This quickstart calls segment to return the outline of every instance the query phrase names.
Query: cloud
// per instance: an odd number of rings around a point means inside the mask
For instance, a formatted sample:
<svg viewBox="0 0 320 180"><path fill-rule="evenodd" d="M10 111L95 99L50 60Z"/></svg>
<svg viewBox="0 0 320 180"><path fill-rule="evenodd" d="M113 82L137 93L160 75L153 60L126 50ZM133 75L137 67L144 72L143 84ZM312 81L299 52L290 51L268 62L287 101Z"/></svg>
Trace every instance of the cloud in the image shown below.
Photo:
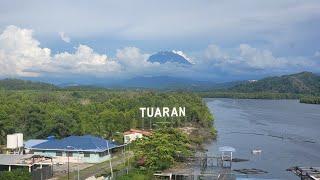
<svg viewBox="0 0 320 180"><path fill-rule="evenodd" d="M108 74L120 71L121 67L119 63L115 61L110 59L105 55L97 54L93 49L88 46L80 44L76 49L74 53L65 52L57 54L52 57L52 61L48 65L48 71L70 73L95 75L100 76L104 76Z"/></svg>
<svg viewBox="0 0 320 180"><path fill-rule="evenodd" d="M71 38L68 36L63 32L59 32L59 35L62 40L67 43L70 43L71 42Z"/></svg>
<svg viewBox="0 0 320 180"><path fill-rule="evenodd" d="M28 29L22 29L15 26L8 26L3 32L0 36L0 64L1 70L0 75L5 76L37 76L40 74L31 70L34 67L40 67L42 66L50 61L51 50L47 48L41 48L39 42L32 37L33 31Z"/></svg>
<svg viewBox="0 0 320 180"><path fill-rule="evenodd" d="M274 57L271 51L267 50L261 50L254 48L247 44L240 44L239 48L240 54L240 60L247 64L250 67L260 69L273 68L282 67L289 64L289 62L284 58L280 58Z"/></svg>
<svg viewBox="0 0 320 180"><path fill-rule="evenodd" d="M117 49L114 57L109 57L105 54L98 53L93 48L83 44L78 45L73 52L64 52L52 54L50 49L41 47L40 42L33 37L33 31L29 29L20 28L16 26L7 26L0 35L0 77L61 77L65 78L72 77L76 78L83 77L95 77L104 79L109 78L117 79L130 78L138 76L167 76L184 77L206 79L216 78L221 80L229 76L231 80L237 78L246 77L246 75L256 75L293 72L310 70L319 72L320 63L318 50L315 54L309 56L275 56L271 50L258 48L248 44L241 44L233 48L226 49L214 44L210 44L200 54L194 53L192 59L194 65L186 66L169 62L162 64L155 62L154 63L147 61L149 54L136 47L125 47L121 49ZM184 52L173 50L173 52L185 57L187 59L191 60Z"/></svg>
<svg viewBox="0 0 320 180"><path fill-rule="evenodd" d="M320 62L316 61L312 56L308 57L304 56L284 57L280 57L273 55L272 51L265 49L260 49L253 47L248 44L241 44L230 52L223 51L220 47L214 44L211 44L204 50L203 55L199 64L203 66L208 66L212 68L218 68L229 74L235 74L242 75L249 74L256 75L260 73L263 74L286 73L302 71L310 70L311 71L316 71L320 66Z"/></svg>
<svg viewBox="0 0 320 180"><path fill-rule="evenodd" d="M218 46L214 44L210 44L206 49L204 53L205 54L205 58L208 59L217 59L215 60L227 59L229 58L227 54L223 52L222 51Z"/></svg>
<svg viewBox="0 0 320 180"><path fill-rule="evenodd" d="M14 26L8 26L0 36L0 64L1 70L0 75L5 77L9 76L12 77L16 76L29 77L36 77L42 75L43 73L58 74L62 74L67 75L68 73L85 74L97 75L98 76L105 75L109 73L113 73L121 70L120 64L114 60L108 59L106 55L102 55L97 53L91 48L85 45L79 45L74 53L64 52L53 55L51 55L51 50L47 48L41 48L39 42L33 38L33 31L28 29L24 29Z"/></svg>
<svg viewBox="0 0 320 180"><path fill-rule="evenodd" d="M126 47L122 49L117 49L116 55L116 59L125 66L134 67L144 67L150 65L151 63L147 61L149 54L143 54L139 48L133 47Z"/></svg>

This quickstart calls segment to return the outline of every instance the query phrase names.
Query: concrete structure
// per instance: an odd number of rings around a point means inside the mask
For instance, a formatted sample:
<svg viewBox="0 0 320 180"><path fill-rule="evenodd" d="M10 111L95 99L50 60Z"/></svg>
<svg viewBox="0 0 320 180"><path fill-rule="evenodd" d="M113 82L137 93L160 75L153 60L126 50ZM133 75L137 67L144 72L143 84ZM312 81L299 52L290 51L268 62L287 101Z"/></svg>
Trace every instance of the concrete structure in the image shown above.
<svg viewBox="0 0 320 180"><path fill-rule="evenodd" d="M45 142L29 147L31 153L38 155L48 156L53 158L53 162L56 163L74 162L75 163L99 163L104 161L110 159L111 155L107 151L115 148L119 146L114 143L104 139L97 137L89 135L83 136L71 136L59 140L53 139L55 140L49 140Z"/></svg>
<svg viewBox="0 0 320 180"><path fill-rule="evenodd" d="M52 158L43 156L34 155L30 154L26 155L14 154L0 154L0 166L5 166L8 171L10 171L14 168L19 167L27 167L30 173L31 172L36 168L34 167L38 166L41 168L44 166L52 166L53 165Z"/></svg>
<svg viewBox="0 0 320 180"><path fill-rule="evenodd" d="M124 132L124 142L125 144L130 143L135 140L139 138L142 138L144 136L150 136L152 133L148 131L134 129L130 129L129 131Z"/></svg>
<svg viewBox="0 0 320 180"><path fill-rule="evenodd" d="M16 133L14 134L8 134L7 137L7 148L10 149L15 149L23 147L23 134L21 133Z"/></svg>

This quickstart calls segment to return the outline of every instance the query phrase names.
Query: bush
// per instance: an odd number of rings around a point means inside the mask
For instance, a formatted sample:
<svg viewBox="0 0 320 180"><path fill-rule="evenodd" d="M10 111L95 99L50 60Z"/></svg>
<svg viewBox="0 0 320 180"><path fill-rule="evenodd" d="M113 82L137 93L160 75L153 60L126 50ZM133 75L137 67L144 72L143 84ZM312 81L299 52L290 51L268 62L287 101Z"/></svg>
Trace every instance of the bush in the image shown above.
<svg viewBox="0 0 320 180"><path fill-rule="evenodd" d="M32 179L31 174L32 173L30 173L26 170L20 169L15 170L11 171L12 172L6 171L0 172L0 180L30 180Z"/></svg>
<svg viewBox="0 0 320 180"><path fill-rule="evenodd" d="M170 128L168 129L161 129L154 132L150 137L146 137L137 141L136 142L136 159L139 160L144 159L144 166L153 170L161 170L166 169L172 166L174 162L178 161L181 156L185 157L190 155L191 153L190 147L190 143L186 135L177 129ZM179 156L176 155L179 154Z"/></svg>

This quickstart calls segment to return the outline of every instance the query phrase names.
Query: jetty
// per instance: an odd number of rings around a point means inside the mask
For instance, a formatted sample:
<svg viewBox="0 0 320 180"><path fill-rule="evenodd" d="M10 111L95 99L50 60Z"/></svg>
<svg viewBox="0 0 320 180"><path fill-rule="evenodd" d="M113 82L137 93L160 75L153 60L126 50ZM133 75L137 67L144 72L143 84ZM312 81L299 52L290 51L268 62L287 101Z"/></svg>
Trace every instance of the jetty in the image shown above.
<svg viewBox="0 0 320 180"><path fill-rule="evenodd" d="M201 179L204 180L215 180L213 179L222 180L234 180L236 179L235 175L232 171L232 162L239 162L246 161L248 160L233 157L232 154L236 150L231 147L223 147L218 149L221 152L221 156L215 156L209 155L205 153L199 153L193 156L185 157L182 161L184 165L175 169L172 168L166 171L162 172L158 172L154 173L155 179L159 179L178 180L182 179L189 180Z"/></svg>
<svg viewBox="0 0 320 180"><path fill-rule="evenodd" d="M292 172L301 178L301 180L320 180L320 167L301 167L295 166L297 167L293 167L288 169L287 170Z"/></svg>

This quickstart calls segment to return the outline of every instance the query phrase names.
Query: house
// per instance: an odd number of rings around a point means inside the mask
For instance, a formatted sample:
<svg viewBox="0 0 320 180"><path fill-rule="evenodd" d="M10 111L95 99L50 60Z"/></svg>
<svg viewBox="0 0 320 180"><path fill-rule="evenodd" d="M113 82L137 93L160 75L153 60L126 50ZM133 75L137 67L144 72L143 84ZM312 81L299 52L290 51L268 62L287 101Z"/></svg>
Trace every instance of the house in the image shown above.
<svg viewBox="0 0 320 180"><path fill-rule="evenodd" d="M124 132L124 142L125 144L130 143L135 140L139 138L142 138L144 136L150 136L152 133L148 131L134 129L130 129L129 131Z"/></svg>
<svg viewBox="0 0 320 180"><path fill-rule="evenodd" d="M24 142L24 149L26 153L29 153L30 152L30 148L32 148L32 147L37 145L48 141L49 140L43 139L31 139Z"/></svg>
<svg viewBox="0 0 320 180"><path fill-rule="evenodd" d="M120 147L114 143L104 139L97 137L89 135L85 135L83 136L71 136L61 139L57 139L49 140L39 144L29 147L31 153L36 155L40 155L44 156L53 157L54 163L63 163L67 162L82 163L99 163L109 159L111 156L108 152L115 148Z"/></svg>

